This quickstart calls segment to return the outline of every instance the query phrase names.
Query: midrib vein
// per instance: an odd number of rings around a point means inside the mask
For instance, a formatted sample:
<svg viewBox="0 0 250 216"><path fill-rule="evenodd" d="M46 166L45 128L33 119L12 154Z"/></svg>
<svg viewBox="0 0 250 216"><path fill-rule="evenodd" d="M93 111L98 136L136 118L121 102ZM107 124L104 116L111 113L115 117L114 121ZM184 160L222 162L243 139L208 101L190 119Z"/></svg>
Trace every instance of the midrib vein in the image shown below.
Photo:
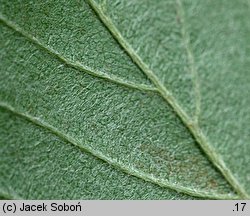
<svg viewBox="0 0 250 216"><path fill-rule="evenodd" d="M3 24L22 35L22 36L26 38L33 43L37 45L43 50L48 53L54 56L66 65L77 70L84 72L92 76L104 79L113 83L132 88L144 91L158 91L158 90L152 87L145 85L126 81L114 75L109 75L103 72L97 71L95 69L95 71L79 62L80 61L73 61L67 58L66 58L56 51L45 44L43 43L35 37L34 37L27 32L22 29L21 28L10 21L1 14L0 15L0 20Z"/></svg>
<svg viewBox="0 0 250 216"><path fill-rule="evenodd" d="M44 122L40 119L33 117L28 114L23 113L16 110L12 107L0 101L0 107L4 108L26 119L35 124L47 129L57 136L66 141L90 153L96 157L114 166L119 168L125 172L140 178L144 180L149 181L163 187L165 187L176 190L176 191L191 195L191 196L208 198L215 199L234 199L238 198L227 194L217 194L211 193L204 191L192 190L192 189L175 184L170 183L167 181L155 177L146 173L142 173L141 171L136 169L117 162L116 160L113 160L104 155L100 152L92 149L86 146L81 146L79 142L73 138L68 136L61 132L56 128ZM103 78L108 81L109 81L129 87L139 89L139 90L154 91L158 92L158 89L136 84L125 82L116 77L110 77L100 72L94 72L90 70L85 67L79 62L72 62L71 60L67 59L57 52L44 44L34 37L10 21L0 14L0 19L4 24L20 34L35 44L67 65L78 70L85 72L96 77Z"/></svg>
<svg viewBox="0 0 250 216"><path fill-rule="evenodd" d="M131 46L122 35L113 23L111 19L107 16L99 5L93 0L87 0L92 9L96 12L100 20L106 27L121 46L138 66L148 77L155 85L161 95L166 101L170 105L171 105L173 109L182 121L183 123L189 130L196 140L197 142L206 154L208 158L217 169L221 172L224 177L230 184L234 190L238 193L241 198L246 199L250 199L250 197L234 176L230 170L228 169L223 160L216 152L216 151L208 141L206 136L204 135L197 122L193 120L188 115L182 108L177 101L170 91L164 86L155 74L134 50Z"/></svg>
<svg viewBox="0 0 250 216"><path fill-rule="evenodd" d="M222 160L220 160L213 149L207 143L205 137L200 130L197 124L191 120L172 95L157 78L157 77L147 66L134 51L121 35L117 29L114 26L112 22L101 10L96 3L91 0L89 0L90 5L97 13L102 22L104 23L113 36L135 62L155 85L157 88L152 88L146 85L132 83L123 80L115 76L110 76L104 73L95 71L95 72L78 62L74 62L64 57L59 53L44 44L36 38L31 35L0 14L0 21L32 42L67 65L71 67L89 74L96 77L102 78L108 81L128 87L148 91L158 91L166 101L170 104L181 119L194 136L203 149L207 154L215 165L243 198L248 196L237 181L226 167ZM84 148L72 138L70 137L65 137L55 128L51 127L51 131L55 134L73 144L91 153L97 157L107 162L119 167L126 172L138 177L155 183L161 186L166 187L194 196L219 199L234 199L239 197L232 197L234 196L213 194L205 191L199 191L173 184L146 174L134 169L130 170L124 164L120 165L109 160L106 156L87 148ZM44 126L48 125L48 129L50 129L48 124L43 125L36 122L34 117L29 119L25 114L19 113L20 116L22 116L41 126ZM18 114L14 109L9 106L2 106L4 104L0 104L0 106L14 112L14 113Z"/></svg>
<svg viewBox="0 0 250 216"><path fill-rule="evenodd" d="M160 186L172 189L176 191L196 197L199 197L211 199L239 199L239 197L231 194L218 194L200 190L188 188L177 184L171 183L163 179L154 176L144 172L142 172L134 167L133 166L124 164L115 159L108 157L101 152L90 147L86 145L82 145L80 141L74 138L59 130L55 127L51 125L39 118L18 110L6 103L0 101L0 107L20 117L25 119L30 122L48 131L58 137L63 141L67 142L78 148L91 154L95 157L107 163L128 174L132 175Z"/></svg>

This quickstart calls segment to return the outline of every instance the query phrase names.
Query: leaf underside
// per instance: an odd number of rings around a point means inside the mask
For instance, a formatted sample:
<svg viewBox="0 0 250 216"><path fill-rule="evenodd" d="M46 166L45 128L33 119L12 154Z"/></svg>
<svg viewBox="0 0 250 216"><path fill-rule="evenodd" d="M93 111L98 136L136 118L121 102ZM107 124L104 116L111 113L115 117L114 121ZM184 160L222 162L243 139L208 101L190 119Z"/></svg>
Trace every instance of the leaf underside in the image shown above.
<svg viewBox="0 0 250 216"><path fill-rule="evenodd" d="M80 1L11 1L1 0L0 11L0 197L11 199L199 199L250 199L250 145L249 141L250 103L250 75L248 70L250 65L250 32L249 19L250 5L248 1L240 0L200 1L196 0L156 1L149 0L121 1L96 0Z"/></svg>

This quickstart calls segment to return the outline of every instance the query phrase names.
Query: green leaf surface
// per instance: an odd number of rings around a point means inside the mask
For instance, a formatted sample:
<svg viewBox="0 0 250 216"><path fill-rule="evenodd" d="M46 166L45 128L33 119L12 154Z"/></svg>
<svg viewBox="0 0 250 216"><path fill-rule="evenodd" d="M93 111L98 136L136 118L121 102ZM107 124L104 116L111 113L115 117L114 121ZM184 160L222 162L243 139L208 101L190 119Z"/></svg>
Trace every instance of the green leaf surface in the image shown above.
<svg viewBox="0 0 250 216"><path fill-rule="evenodd" d="M0 0L0 174L0 196L8 198L39 199L233 199L250 199L250 145L249 141L250 103L250 78L249 74L250 58L250 28L249 24L250 4L246 1L221 0L217 1L179 0L107 1L95 0L81 1L14 1Z"/></svg>

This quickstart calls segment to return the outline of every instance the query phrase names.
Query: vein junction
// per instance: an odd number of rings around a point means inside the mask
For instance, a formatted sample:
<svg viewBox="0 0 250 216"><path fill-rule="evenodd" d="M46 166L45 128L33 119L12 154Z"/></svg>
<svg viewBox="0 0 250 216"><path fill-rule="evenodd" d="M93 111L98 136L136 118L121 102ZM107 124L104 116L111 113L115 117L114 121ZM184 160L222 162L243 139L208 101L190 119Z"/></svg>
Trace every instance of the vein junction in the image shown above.
<svg viewBox="0 0 250 216"><path fill-rule="evenodd" d="M96 77L102 78L108 81L128 87L144 91L158 91L157 89L144 84L129 82L118 77L114 75L109 75L109 74L94 70L82 64L81 62L77 61L73 61L67 58L66 58L59 53L48 46L44 44L36 38L24 31L16 25L10 21L6 19L3 15L0 14L0 21L5 25L19 33L26 38L32 42L38 45L40 48L53 55L62 62L67 65L71 67L89 74Z"/></svg>
<svg viewBox="0 0 250 216"><path fill-rule="evenodd" d="M92 7L97 13L102 21L111 33L132 59L141 69L155 85L155 89L145 85L128 82L117 77L108 75L102 72L94 71L78 62L74 62L62 56L54 50L42 43L36 38L21 29L12 22L7 20L4 16L0 15L0 19L4 24L18 32L28 39L59 59L66 64L74 68L100 78L125 86L142 90L159 92L162 96L173 108L177 114L193 135L214 164L222 173L235 189L243 198L247 197L246 193L241 187L230 171L226 167L221 158L217 155L215 151L208 142L199 127L196 121L192 120L185 112L177 102L173 95L166 88L160 81L156 75L148 67L127 42L116 28L110 19L108 18L94 1L89 0L89 2ZM107 162L114 165L127 172L148 181L151 181L161 186L167 187L185 193L195 196L220 199L229 199L236 198L229 195L221 195L211 194L205 191L199 191L188 188L159 179L146 173L142 173L132 167L128 167L113 160L107 157L101 153L85 146L84 147L75 139L64 134L41 120L23 113L19 112L9 105L1 103L0 106L18 115L23 117L36 124L46 128L56 135L65 140Z"/></svg>
<svg viewBox="0 0 250 216"><path fill-rule="evenodd" d="M161 82L152 70L149 68L121 34L112 21L105 13L101 6L100 6L93 0L88 0L89 3L93 10L96 12L100 19L113 36L117 41L123 48L131 58L141 69L155 85L158 90L167 103L170 104L176 113L180 118L184 124L189 130L199 144L210 160L214 165L222 174L225 178L231 185L238 194L243 198L249 198L248 194L233 175L231 171L227 168L222 158L217 153L210 143L208 142L207 138L203 133L198 124L198 117L194 120L184 111L172 94ZM189 59L192 63L193 61L191 50L188 44L187 50L189 57ZM179 8L180 13L183 14L183 9L181 4L181 0L177 0L177 4ZM198 82L196 82L196 93L199 101L200 100L198 85ZM196 114L199 115L199 103L201 102L198 101ZM183 34L187 36L186 30L183 28ZM193 69L193 73L196 73L194 67ZM186 43L188 43L188 38L186 38Z"/></svg>
<svg viewBox="0 0 250 216"><path fill-rule="evenodd" d="M129 166L109 157L105 155L101 152L90 147L82 144L76 139L68 135L64 132L59 130L58 129L39 118L31 116L30 114L18 111L15 108L8 104L0 101L0 107L20 117L25 119L30 122L47 130L58 137L62 140L67 142L91 154L97 158L102 160L116 167L125 172L142 179L146 181L149 181L162 187L165 187L176 190L177 192L181 192L193 196L206 198L213 199L238 199L238 197L231 194L218 194L212 193L205 191L188 188L177 184L171 183L163 179L155 177L154 175L143 172L134 167L130 164Z"/></svg>
<svg viewBox="0 0 250 216"><path fill-rule="evenodd" d="M189 35L187 31L187 29L184 18L184 13L182 5L181 0L176 0L177 8L177 14L179 15L182 26L181 31L184 42L187 55L190 66L190 74L191 72L193 82L196 101L195 108L196 108L195 112L194 121L195 122L198 124L199 117L201 110L201 99L199 81L198 77L198 73L195 67L194 59L192 50L190 44L190 40Z"/></svg>

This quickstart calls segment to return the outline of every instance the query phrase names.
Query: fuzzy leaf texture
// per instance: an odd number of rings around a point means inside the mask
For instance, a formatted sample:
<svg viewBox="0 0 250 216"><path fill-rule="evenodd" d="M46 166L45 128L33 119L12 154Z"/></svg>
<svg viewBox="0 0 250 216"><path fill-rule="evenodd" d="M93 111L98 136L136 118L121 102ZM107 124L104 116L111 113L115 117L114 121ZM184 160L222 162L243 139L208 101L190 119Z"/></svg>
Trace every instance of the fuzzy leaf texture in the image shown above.
<svg viewBox="0 0 250 216"><path fill-rule="evenodd" d="M12 199L206 199L250 199L250 72L250 2L246 0L211 0L207 1L191 0L84 0L61 1L55 0L19 1L0 0L0 197Z"/></svg>

